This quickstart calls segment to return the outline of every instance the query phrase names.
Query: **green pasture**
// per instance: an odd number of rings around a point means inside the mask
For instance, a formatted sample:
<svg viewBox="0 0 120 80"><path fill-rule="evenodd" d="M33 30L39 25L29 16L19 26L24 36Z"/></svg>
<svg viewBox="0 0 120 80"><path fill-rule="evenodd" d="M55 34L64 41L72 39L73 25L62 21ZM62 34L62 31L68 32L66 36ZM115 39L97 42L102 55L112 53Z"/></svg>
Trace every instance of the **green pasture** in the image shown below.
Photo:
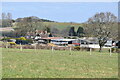
<svg viewBox="0 0 120 80"><path fill-rule="evenodd" d="M68 27L70 27L74 26L76 31L77 31L77 30L79 26L83 27L82 24L78 23L59 23L55 22L57 23L53 22L43 22L44 25L57 28L57 29L62 30Z"/></svg>
<svg viewBox="0 0 120 80"><path fill-rule="evenodd" d="M118 76L118 54L116 53L114 53L110 56L108 52L107 51L100 53L96 51L92 52L91 56L90 53L91 52L83 51L60 51L56 50L58 51L44 50L25 49L22 51L18 49L11 49L3 48L2 51L2 77L5 78L117 78Z"/></svg>

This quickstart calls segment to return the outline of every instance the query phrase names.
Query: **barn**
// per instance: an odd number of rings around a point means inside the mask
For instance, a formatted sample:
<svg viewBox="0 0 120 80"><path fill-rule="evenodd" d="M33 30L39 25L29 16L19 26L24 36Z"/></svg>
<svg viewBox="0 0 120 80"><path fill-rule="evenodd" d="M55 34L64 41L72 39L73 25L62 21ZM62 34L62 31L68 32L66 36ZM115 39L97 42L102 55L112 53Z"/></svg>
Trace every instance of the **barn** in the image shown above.
<svg viewBox="0 0 120 80"><path fill-rule="evenodd" d="M76 46L80 46L80 43L78 39L51 39L51 43L56 45L63 46L68 46L70 44Z"/></svg>

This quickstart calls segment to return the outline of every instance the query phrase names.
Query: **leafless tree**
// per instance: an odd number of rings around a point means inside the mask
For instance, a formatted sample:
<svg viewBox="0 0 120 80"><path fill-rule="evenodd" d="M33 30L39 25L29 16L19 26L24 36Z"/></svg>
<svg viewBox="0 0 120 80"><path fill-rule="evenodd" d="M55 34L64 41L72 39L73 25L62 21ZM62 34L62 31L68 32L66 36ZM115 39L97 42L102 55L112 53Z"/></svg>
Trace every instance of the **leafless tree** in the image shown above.
<svg viewBox="0 0 120 80"><path fill-rule="evenodd" d="M17 28L15 28L16 34L19 34L19 36L24 36L28 33L26 32L35 32L37 30L41 29L42 25L43 26L42 22L34 21L28 18L26 18L22 21L18 22L16 22L15 26L17 26Z"/></svg>
<svg viewBox="0 0 120 80"><path fill-rule="evenodd" d="M86 26L86 33L91 35L88 36L94 36L98 38L100 48L99 50L101 53L102 48L105 44L109 38L111 38L116 39L118 34L117 19L117 17L113 14L109 12L104 13L102 12L100 13L95 14L93 17L92 17L88 19Z"/></svg>
<svg viewBox="0 0 120 80"><path fill-rule="evenodd" d="M60 36L67 37L69 36L70 27L69 26L67 27L62 30L61 30L60 34L62 35Z"/></svg>
<svg viewBox="0 0 120 80"><path fill-rule="evenodd" d="M2 15L2 27L12 27L12 14L11 13L7 13L6 15L6 13L2 13L1 17Z"/></svg>
<svg viewBox="0 0 120 80"><path fill-rule="evenodd" d="M60 30L54 27L51 27L51 33L55 36L60 36Z"/></svg>
<svg viewBox="0 0 120 80"><path fill-rule="evenodd" d="M11 13L7 13L7 17L6 15L7 19L12 20L12 14Z"/></svg>

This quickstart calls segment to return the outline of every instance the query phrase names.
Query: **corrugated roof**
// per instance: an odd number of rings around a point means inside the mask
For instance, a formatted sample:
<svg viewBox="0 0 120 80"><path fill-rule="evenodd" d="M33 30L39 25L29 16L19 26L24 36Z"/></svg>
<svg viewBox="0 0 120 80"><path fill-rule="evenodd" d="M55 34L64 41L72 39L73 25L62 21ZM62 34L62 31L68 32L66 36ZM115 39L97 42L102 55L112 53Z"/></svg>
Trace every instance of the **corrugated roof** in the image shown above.
<svg viewBox="0 0 120 80"><path fill-rule="evenodd" d="M40 38L43 39L65 39L62 37L47 37L45 38Z"/></svg>
<svg viewBox="0 0 120 80"><path fill-rule="evenodd" d="M76 39L53 39L51 40L60 41L69 41L78 40Z"/></svg>

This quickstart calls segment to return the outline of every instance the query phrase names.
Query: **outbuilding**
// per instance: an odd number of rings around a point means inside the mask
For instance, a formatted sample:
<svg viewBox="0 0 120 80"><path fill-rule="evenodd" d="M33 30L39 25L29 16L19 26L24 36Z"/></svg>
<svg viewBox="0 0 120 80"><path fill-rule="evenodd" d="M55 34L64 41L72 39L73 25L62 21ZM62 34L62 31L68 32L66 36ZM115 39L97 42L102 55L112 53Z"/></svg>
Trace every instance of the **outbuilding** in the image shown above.
<svg viewBox="0 0 120 80"><path fill-rule="evenodd" d="M70 44L74 45L75 46L80 46L80 43L78 39L51 39L51 43L57 45L62 46L66 46Z"/></svg>

